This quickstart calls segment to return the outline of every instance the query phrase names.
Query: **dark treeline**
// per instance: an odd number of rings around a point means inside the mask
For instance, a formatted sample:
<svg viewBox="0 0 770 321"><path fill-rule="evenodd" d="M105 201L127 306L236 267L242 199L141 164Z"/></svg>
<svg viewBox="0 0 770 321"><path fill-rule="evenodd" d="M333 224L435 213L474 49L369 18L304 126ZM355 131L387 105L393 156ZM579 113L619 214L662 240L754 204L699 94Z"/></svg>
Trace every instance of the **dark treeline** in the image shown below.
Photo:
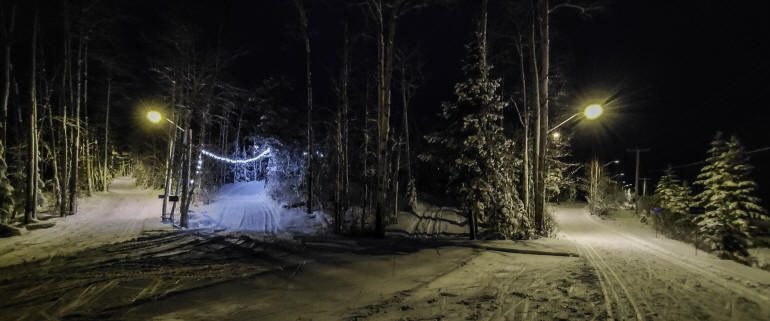
<svg viewBox="0 0 770 321"><path fill-rule="evenodd" d="M305 206L309 213L319 210L332 214L337 232L384 235L384 228L402 210L419 210L425 203L455 205L469 215L470 236L525 238L548 233L551 229L545 205L548 200L574 192L564 159L569 155L569 135L551 135L550 128L573 114L565 66L551 53L552 20L564 15L588 16L596 8L570 3L539 1L361 0L314 1L234 2L229 3L172 1L153 2L67 1L53 2L3 1L2 12L4 49L3 105L0 177L3 222L34 221L38 210L57 215L76 215L78 197L107 189L112 176L133 173L144 186L165 189L165 195L180 195L182 201L167 205L184 216L193 199L204 200L215 187L238 179L228 164L206 162L202 171L195 166L201 150L236 157L252 156L250 148L267 142L274 147L274 162L281 164L274 194L291 206ZM150 124L143 116L152 109L175 123Z"/></svg>

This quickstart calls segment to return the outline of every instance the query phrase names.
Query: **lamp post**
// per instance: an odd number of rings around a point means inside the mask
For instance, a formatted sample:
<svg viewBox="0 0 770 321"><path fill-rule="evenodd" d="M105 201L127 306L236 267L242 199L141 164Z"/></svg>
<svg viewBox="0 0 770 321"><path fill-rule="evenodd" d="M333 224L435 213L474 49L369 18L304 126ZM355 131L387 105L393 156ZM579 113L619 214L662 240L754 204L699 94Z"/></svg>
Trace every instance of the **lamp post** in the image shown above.
<svg viewBox="0 0 770 321"><path fill-rule="evenodd" d="M613 160L608 162L604 164L603 163L603 168L605 168L609 166L610 165L614 164L618 164L621 162L618 160Z"/></svg>
<svg viewBox="0 0 770 321"><path fill-rule="evenodd" d="M602 106L598 104L591 104L582 111L574 114L552 128L548 130L549 135L551 133L563 125L574 119L581 117L585 117L586 119L593 120L598 118L602 115L604 110ZM554 133L554 138L558 138L560 136L558 133Z"/></svg>
<svg viewBox="0 0 770 321"><path fill-rule="evenodd" d="M176 131L173 132L169 131L169 142L168 153L166 163L166 172L164 188L164 194L159 196L159 197L163 199L162 207L161 220L164 223L171 223L173 226L173 217L166 217L167 206L171 187L171 176L173 160L176 146L175 142L176 138L175 135ZM158 111L150 111L145 115L149 121L156 124L160 122L164 119L170 124L172 129L182 131L180 132L185 132L185 130L179 126L169 118L165 117Z"/></svg>

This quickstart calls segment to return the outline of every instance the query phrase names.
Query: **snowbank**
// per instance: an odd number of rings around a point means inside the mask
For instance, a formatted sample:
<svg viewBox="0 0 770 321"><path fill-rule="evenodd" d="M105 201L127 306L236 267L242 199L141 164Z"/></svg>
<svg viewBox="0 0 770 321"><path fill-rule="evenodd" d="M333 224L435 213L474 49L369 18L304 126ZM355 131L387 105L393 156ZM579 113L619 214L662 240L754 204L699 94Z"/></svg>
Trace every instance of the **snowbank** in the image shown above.
<svg viewBox="0 0 770 321"><path fill-rule="evenodd" d="M400 211L397 223L386 227L386 232L390 235L397 235L413 237L437 238L446 237L455 237L468 234L467 218L454 208L433 206L419 201L413 212Z"/></svg>
<svg viewBox="0 0 770 321"><path fill-rule="evenodd" d="M215 195L210 204L200 206L191 211L190 218L190 228L253 232L260 234L317 234L325 232L328 226L325 213L316 212L309 216L305 212L304 208L287 208L270 197L263 182L257 181L253 182L244 182L224 185Z"/></svg>

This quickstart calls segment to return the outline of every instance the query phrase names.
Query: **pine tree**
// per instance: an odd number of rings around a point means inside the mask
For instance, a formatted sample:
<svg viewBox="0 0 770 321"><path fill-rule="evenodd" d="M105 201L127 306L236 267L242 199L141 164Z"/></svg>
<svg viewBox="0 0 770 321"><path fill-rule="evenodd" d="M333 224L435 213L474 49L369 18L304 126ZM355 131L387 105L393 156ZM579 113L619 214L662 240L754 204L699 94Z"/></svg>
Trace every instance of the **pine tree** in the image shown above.
<svg viewBox="0 0 770 321"><path fill-rule="evenodd" d="M755 195L757 184L749 177L753 168L748 162L748 156L737 138L733 136L729 141L724 140L719 132L712 142L708 154L708 158L698 177L696 184L702 186L703 190L697 197L697 201L705 208L705 213L696 219L700 236L709 248L719 256L745 262L752 239L750 232L749 219L763 217L764 210L760 205L760 200Z"/></svg>
<svg viewBox="0 0 770 321"><path fill-rule="evenodd" d="M655 199L657 203L663 210L660 224L672 232L679 237L683 237L691 233L694 228L691 215L689 213L689 209L693 202L690 187L684 182L680 180L671 168L668 168L658 182L655 191Z"/></svg>
<svg viewBox="0 0 770 321"><path fill-rule="evenodd" d="M502 126L503 110L506 105L499 92L501 80L488 78L490 66L486 64L486 42L483 30L476 34L476 40L468 46L469 54L464 70L467 80L455 86L456 101L442 104L442 116L451 124L443 131L426 137L428 141L442 146L451 162L447 164L450 172L450 183L459 199L462 207L469 212L472 235L476 222L489 228L495 237L527 237L529 225L523 209L523 205L516 191L514 177L516 177L515 164L519 162L515 157L513 141L505 137Z"/></svg>

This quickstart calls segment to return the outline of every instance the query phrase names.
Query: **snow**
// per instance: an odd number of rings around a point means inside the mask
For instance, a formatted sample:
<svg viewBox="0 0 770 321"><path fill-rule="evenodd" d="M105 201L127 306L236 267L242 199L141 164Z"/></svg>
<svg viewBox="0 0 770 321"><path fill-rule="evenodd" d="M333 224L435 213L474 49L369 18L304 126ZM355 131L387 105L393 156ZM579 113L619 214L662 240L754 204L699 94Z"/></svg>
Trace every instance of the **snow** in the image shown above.
<svg viewBox="0 0 770 321"><path fill-rule="evenodd" d="M662 318L674 320L715 318L741 320L766 320L770 312L770 272L750 267L728 260L719 259L710 254L695 250L691 245L658 235L648 226L641 224L635 216L628 212L615 213L614 219L604 220L587 214L581 206L558 208L554 217L562 237L575 242L578 251L596 271L604 298L606 312L612 319L637 319Z"/></svg>
<svg viewBox="0 0 770 321"><path fill-rule="evenodd" d="M136 188L134 179L127 177L114 178L110 192L98 192L87 198L79 199L79 214L62 218L53 218L47 221L56 223L53 227L30 231L21 236L0 239L0 267L28 261L75 253L81 250L106 244L124 241L134 238L146 231L155 230L167 230L171 228L161 223L160 218L161 200L157 198L158 192Z"/></svg>
<svg viewBox="0 0 770 321"><path fill-rule="evenodd" d="M441 207L435 206L418 201L418 202L413 212L400 211L397 223L386 227L386 234L394 236L404 236L420 238L428 238L455 237L468 234L467 218L460 212L456 209L448 207Z"/></svg>
<svg viewBox="0 0 770 321"><path fill-rule="evenodd" d="M287 208L270 197L263 182L259 181L226 184L218 191L209 204L200 206L192 210L190 216L190 228L217 230L224 232L233 232L237 231L282 236L287 236L300 234L311 235L325 232L327 228L326 215L321 212L316 212L308 216L304 207L298 208Z"/></svg>

